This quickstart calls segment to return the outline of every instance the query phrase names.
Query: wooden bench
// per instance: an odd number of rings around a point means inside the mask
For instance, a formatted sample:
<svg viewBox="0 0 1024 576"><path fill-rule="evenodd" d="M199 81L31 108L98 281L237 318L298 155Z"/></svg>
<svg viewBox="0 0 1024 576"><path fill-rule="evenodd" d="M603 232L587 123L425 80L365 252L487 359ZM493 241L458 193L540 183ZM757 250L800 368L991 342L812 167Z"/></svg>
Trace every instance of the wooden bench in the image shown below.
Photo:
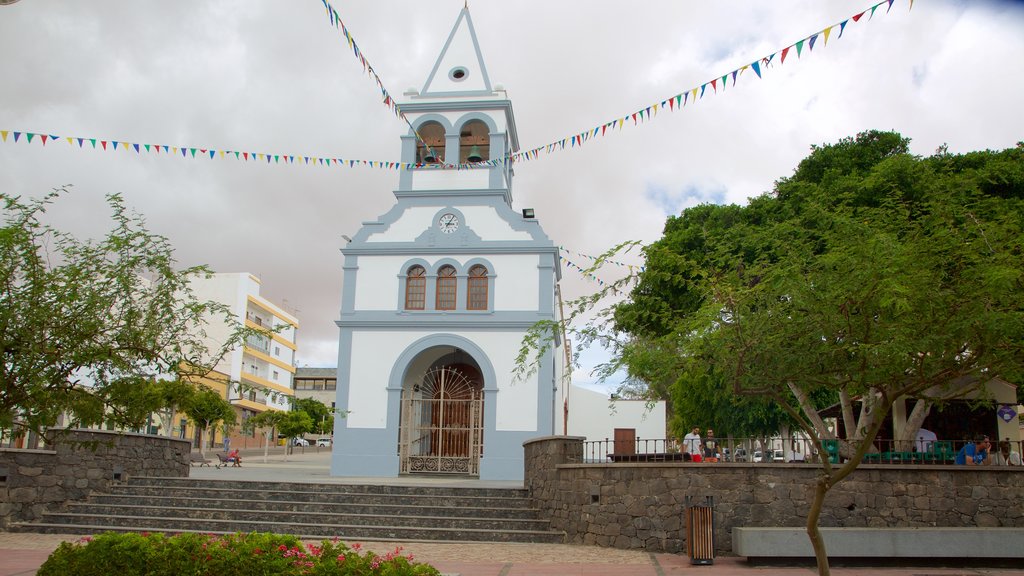
<svg viewBox="0 0 1024 576"><path fill-rule="evenodd" d="M985 528L979 527L916 527L894 528L842 527L821 527L821 532L829 558L976 558L999 559L1024 558L1024 528L1006 527ZM805 527L734 527L732 531L732 549L736 555L750 558L814 558L813 550Z"/></svg>
<svg viewBox="0 0 1024 576"><path fill-rule="evenodd" d="M207 459L202 454L198 453L190 453L190 465L195 466L198 464L199 467L211 465L211 460Z"/></svg>

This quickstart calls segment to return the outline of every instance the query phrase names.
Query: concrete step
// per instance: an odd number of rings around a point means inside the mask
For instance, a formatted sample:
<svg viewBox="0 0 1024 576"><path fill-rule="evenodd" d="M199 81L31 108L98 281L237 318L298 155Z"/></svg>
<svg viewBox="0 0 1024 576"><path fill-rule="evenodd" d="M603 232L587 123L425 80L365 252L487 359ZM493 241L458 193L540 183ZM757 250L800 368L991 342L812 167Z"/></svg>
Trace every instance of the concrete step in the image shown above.
<svg viewBox="0 0 1024 576"><path fill-rule="evenodd" d="M68 504L63 511L46 513L38 522L12 525L11 531L52 533L91 534L105 531L194 532L230 533L256 531L286 533L314 539L338 537L347 540L472 541L557 543L564 541L564 533L551 531L548 522L540 520L523 490L515 489L428 486L356 485L173 479L134 477L127 483L112 486L109 494L95 494L86 502Z"/></svg>
<svg viewBox="0 0 1024 576"><path fill-rule="evenodd" d="M447 486L439 484L423 485L390 485L295 482L274 482L238 479L227 479L214 481L194 478L168 478L141 476L132 476L130 484L134 486L155 486L164 489L178 487L205 488L213 486L220 489L254 489L270 491L281 491L300 490L306 492L326 492L339 494L420 495L446 495L457 494L462 496L473 497L528 498L528 491L521 488L503 488L481 487Z"/></svg>
<svg viewBox="0 0 1024 576"><path fill-rule="evenodd" d="M562 543L565 534L547 531L504 529L499 530L474 528L454 529L421 526L415 527L311 524L296 522L243 521L185 518L180 519L131 516L92 516L86 517L63 513L48 514L41 522L16 524L11 527L14 532L55 533L62 534L93 534L109 531L156 532L171 533L194 532L203 533L268 532L291 534L304 538L339 538L347 542L363 540L440 541L547 543Z"/></svg>
<svg viewBox="0 0 1024 576"><path fill-rule="evenodd" d="M199 486L178 486L134 485L134 478L131 484L114 486L109 493L144 498L156 496L177 495L183 497L201 494L205 497L229 500L240 499L250 500L255 499L274 501L327 502L343 504L361 504L386 505L398 502L418 506L489 508L530 508L528 498L516 495L496 496L458 493L457 489L450 489L446 492L426 493L384 493L345 491L311 490L304 484L275 489L256 486L244 487L213 485L207 484Z"/></svg>
<svg viewBox="0 0 1024 576"><path fill-rule="evenodd" d="M290 500L275 500L165 495L161 496L151 495L144 499L147 505L164 508L218 508L222 509L269 510L287 512L319 512L364 515L403 516L434 516L492 518L534 518L538 513L536 509L521 506L515 507L443 506L394 503L385 504L335 502ZM97 495L90 498L87 503L81 503L76 506L122 506L139 504L140 499L137 495L117 493Z"/></svg>
<svg viewBox="0 0 1024 576"><path fill-rule="evenodd" d="M252 510L241 508L225 508L169 507L145 505L99 505L87 503L69 505L68 509L58 514L47 514L43 519L55 522L57 517L64 518L63 523L86 523L90 517L113 517L123 515L133 517L148 517L166 519L218 520L244 522L269 522L336 525L385 526L405 527L428 526L436 528L498 530L512 529L517 530L547 530L549 522L531 518L509 518L434 516L420 516L408 514L390 515L370 512L362 514L307 511Z"/></svg>

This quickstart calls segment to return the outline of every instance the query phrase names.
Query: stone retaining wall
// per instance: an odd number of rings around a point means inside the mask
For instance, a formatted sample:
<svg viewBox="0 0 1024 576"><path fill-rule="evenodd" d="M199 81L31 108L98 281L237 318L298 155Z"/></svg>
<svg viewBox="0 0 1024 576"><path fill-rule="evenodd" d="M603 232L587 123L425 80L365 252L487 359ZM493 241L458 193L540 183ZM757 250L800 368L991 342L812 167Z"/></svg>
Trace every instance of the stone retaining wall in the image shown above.
<svg viewBox="0 0 1024 576"><path fill-rule="evenodd" d="M821 469L815 464L649 463L581 464L583 438L545 436L525 443L525 487L553 529L566 531L566 542L674 553L684 551L683 516L687 496L702 504L706 495L714 498L715 550L720 554L730 553L732 527L805 526L814 482ZM967 467L948 465L864 465L828 493L819 526L888 527L939 526L1024 527L1024 467Z"/></svg>
<svg viewBox="0 0 1024 576"><path fill-rule="evenodd" d="M187 477L189 473L189 456L191 448L189 441L159 436L89 430L72 430L47 450L0 449L0 530L5 529L11 522L26 521L38 518L46 510L55 510L68 501L85 499L93 490L105 491L118 473L122 481L133 475L172 477Z"/></svg>

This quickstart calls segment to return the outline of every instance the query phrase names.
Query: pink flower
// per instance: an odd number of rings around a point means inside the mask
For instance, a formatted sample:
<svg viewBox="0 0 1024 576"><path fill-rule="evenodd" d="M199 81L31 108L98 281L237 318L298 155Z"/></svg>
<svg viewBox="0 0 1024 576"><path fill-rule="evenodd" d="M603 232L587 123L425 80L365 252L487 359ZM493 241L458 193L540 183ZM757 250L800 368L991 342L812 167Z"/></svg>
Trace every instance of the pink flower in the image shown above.
<svg viewBox="0 0 1024 576"><path fill-rule="evenodd" d="M252 551L255 555L259 555L263 553L261 549L260 548L256 548Z"/></svg>
<svg viewBox="0 0 1024 576"><path fill-rule="evenodd" d="M278 546L278 550L280 551L284 551L288 550L288 547L286 545L282 544Z"/></svg>
<svg viewBox="0 0 1024 576"><path fill-rule="evenodd" d="M342 563L345 562L345 557L342 553L342 555L338 555L337 560L338 563Z"/></svg>
<svg viewBox="0 0 1024 576"><path fill-rule="evenodd" d="M356 543L352 545L352 549L356 551L362 550L361 549L362 547L360 543Z"/></svg>
<svg viewBox="0 0 1024 576"><path fill-rule="evenodd" d="M340 538L336 536L331 538L331 542L335 544L337 544L340 540Z"/></svg>

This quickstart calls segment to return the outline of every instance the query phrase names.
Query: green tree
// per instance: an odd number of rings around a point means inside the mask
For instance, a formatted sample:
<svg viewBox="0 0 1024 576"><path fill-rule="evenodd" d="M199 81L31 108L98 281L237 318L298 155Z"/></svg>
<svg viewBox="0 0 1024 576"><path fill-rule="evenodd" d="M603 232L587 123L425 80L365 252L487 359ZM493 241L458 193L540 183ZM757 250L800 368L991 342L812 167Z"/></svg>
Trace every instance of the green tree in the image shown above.
<svg viewBox="0 0 1024 576"><path fill-rule="evenodd" d="M667 221L664 238L646 249L647 265L643 272L572 304L570 320L588 313L597 318L575 333L612 345L611 368L628 367L640 378L677 376L670 387L681 398L707 397L719 402L721 393L768 401L817 443L835 437L818 415L818 409L838 398L848 439L839 447L846 460L836 465L821 457L806 528L822 575L831 573L817 522L826 493L855 470L874 441L894 402L904 397L918 398L912 420L934 403L975 390L993 376L1019 382L1024 369L1024 148L953 155L943 150L927 159L909 155L909 141L896 133L869 131L813 150L789 178L779 179L771 192L750 200L746 206L697 206ZM559 325L539 323L524 341L518 364L523 371L531 351L545 352ZM633 287L629 302L593 311L609 292Z"/></svg>
<svg viewBox="0 0 1024 576"><path fill-rule="evenodd" d="M266 463L269 451L269 447L271 442L275 436L275 432L288 412L270 409L250 417L243 422L243 431L251 432L262 429L264 437L264 463Z"/></svg>
<svg viewBox="0 0 1024 576"><path fill-rule="evenodd" d="M333 414L331 408L314 398L298 398L293 401L295 411L303 412L308 415L314 425L310 431L319 434L328 434L333 428Z"/></svg>
<svg viewBox="0 0 1024 576"><path fill-rule="evenodd" d="M895 133L867 132L830 146L815 147L791 177L778 181L773 192L751 200L747 207L700 206L669 222L661 247L674 251L677 293L666 294L652 287L620 312L635 326L654 326L661 345L673 346L706 370L718 372L736 395L768 398L817 442L832 435L817 414L823 397L840 399L848 438L841 448L848 461L837 466L822 458L807 526L821 574L829 574L828 558L817 524L827 491L855 470L873 443L894 402L903 397L919 398L918 409L969 391L997 374L1014 382L1024 373L1024 255L1024 149L918 158L908 154L908 141ZM676 226L690 233L675 237L668 234ZM853 399L863 402L859 415L853 409Z"/></svg>
<svg viewBox="0 0 1024 576"><path fill-rule="evenodd" d="M115 425L130 427L138 422L138 410L125 408L148 394L122 388L163 375L191 384L206 376L224 354L240 345L246 336L262 331L241 326L221 303L198 301L190 289L189 280L211 273L205 266L177 269L169 241L148 231L141 217L129 213L120 195L107 196L112 213L112 228L99 240L85 241L55 229L41 221L46 210L66 189L58 189L41 199L27 200L2 194L3 226L0 230L0 364L0 428L20 427L40 431L55 424L66 413L71 421L96 420L98 414ZM230 336L212 350L206 335L207 327L227 323Z"/></svg>
<svg viewBox="0 0 1024 576"><path fill-rule="evenodd" d="M286 413L278 425L278 432L290 440L286 444L286 453L290 453L293 448L291 438L301 437L315 429L313 421L308 414L302 411L291 411Z"/></svg>
<svg viewBox="0 0 1024 576"><path fill-rule="evenodd" d="M236 423L236 415L232 405L217 392L209 389L202 389L194 394L182 408L184 412L197 428L201 430L200 452L204 454L204 446L211 445L210 429L221 423L229 426Z"/></svg>

